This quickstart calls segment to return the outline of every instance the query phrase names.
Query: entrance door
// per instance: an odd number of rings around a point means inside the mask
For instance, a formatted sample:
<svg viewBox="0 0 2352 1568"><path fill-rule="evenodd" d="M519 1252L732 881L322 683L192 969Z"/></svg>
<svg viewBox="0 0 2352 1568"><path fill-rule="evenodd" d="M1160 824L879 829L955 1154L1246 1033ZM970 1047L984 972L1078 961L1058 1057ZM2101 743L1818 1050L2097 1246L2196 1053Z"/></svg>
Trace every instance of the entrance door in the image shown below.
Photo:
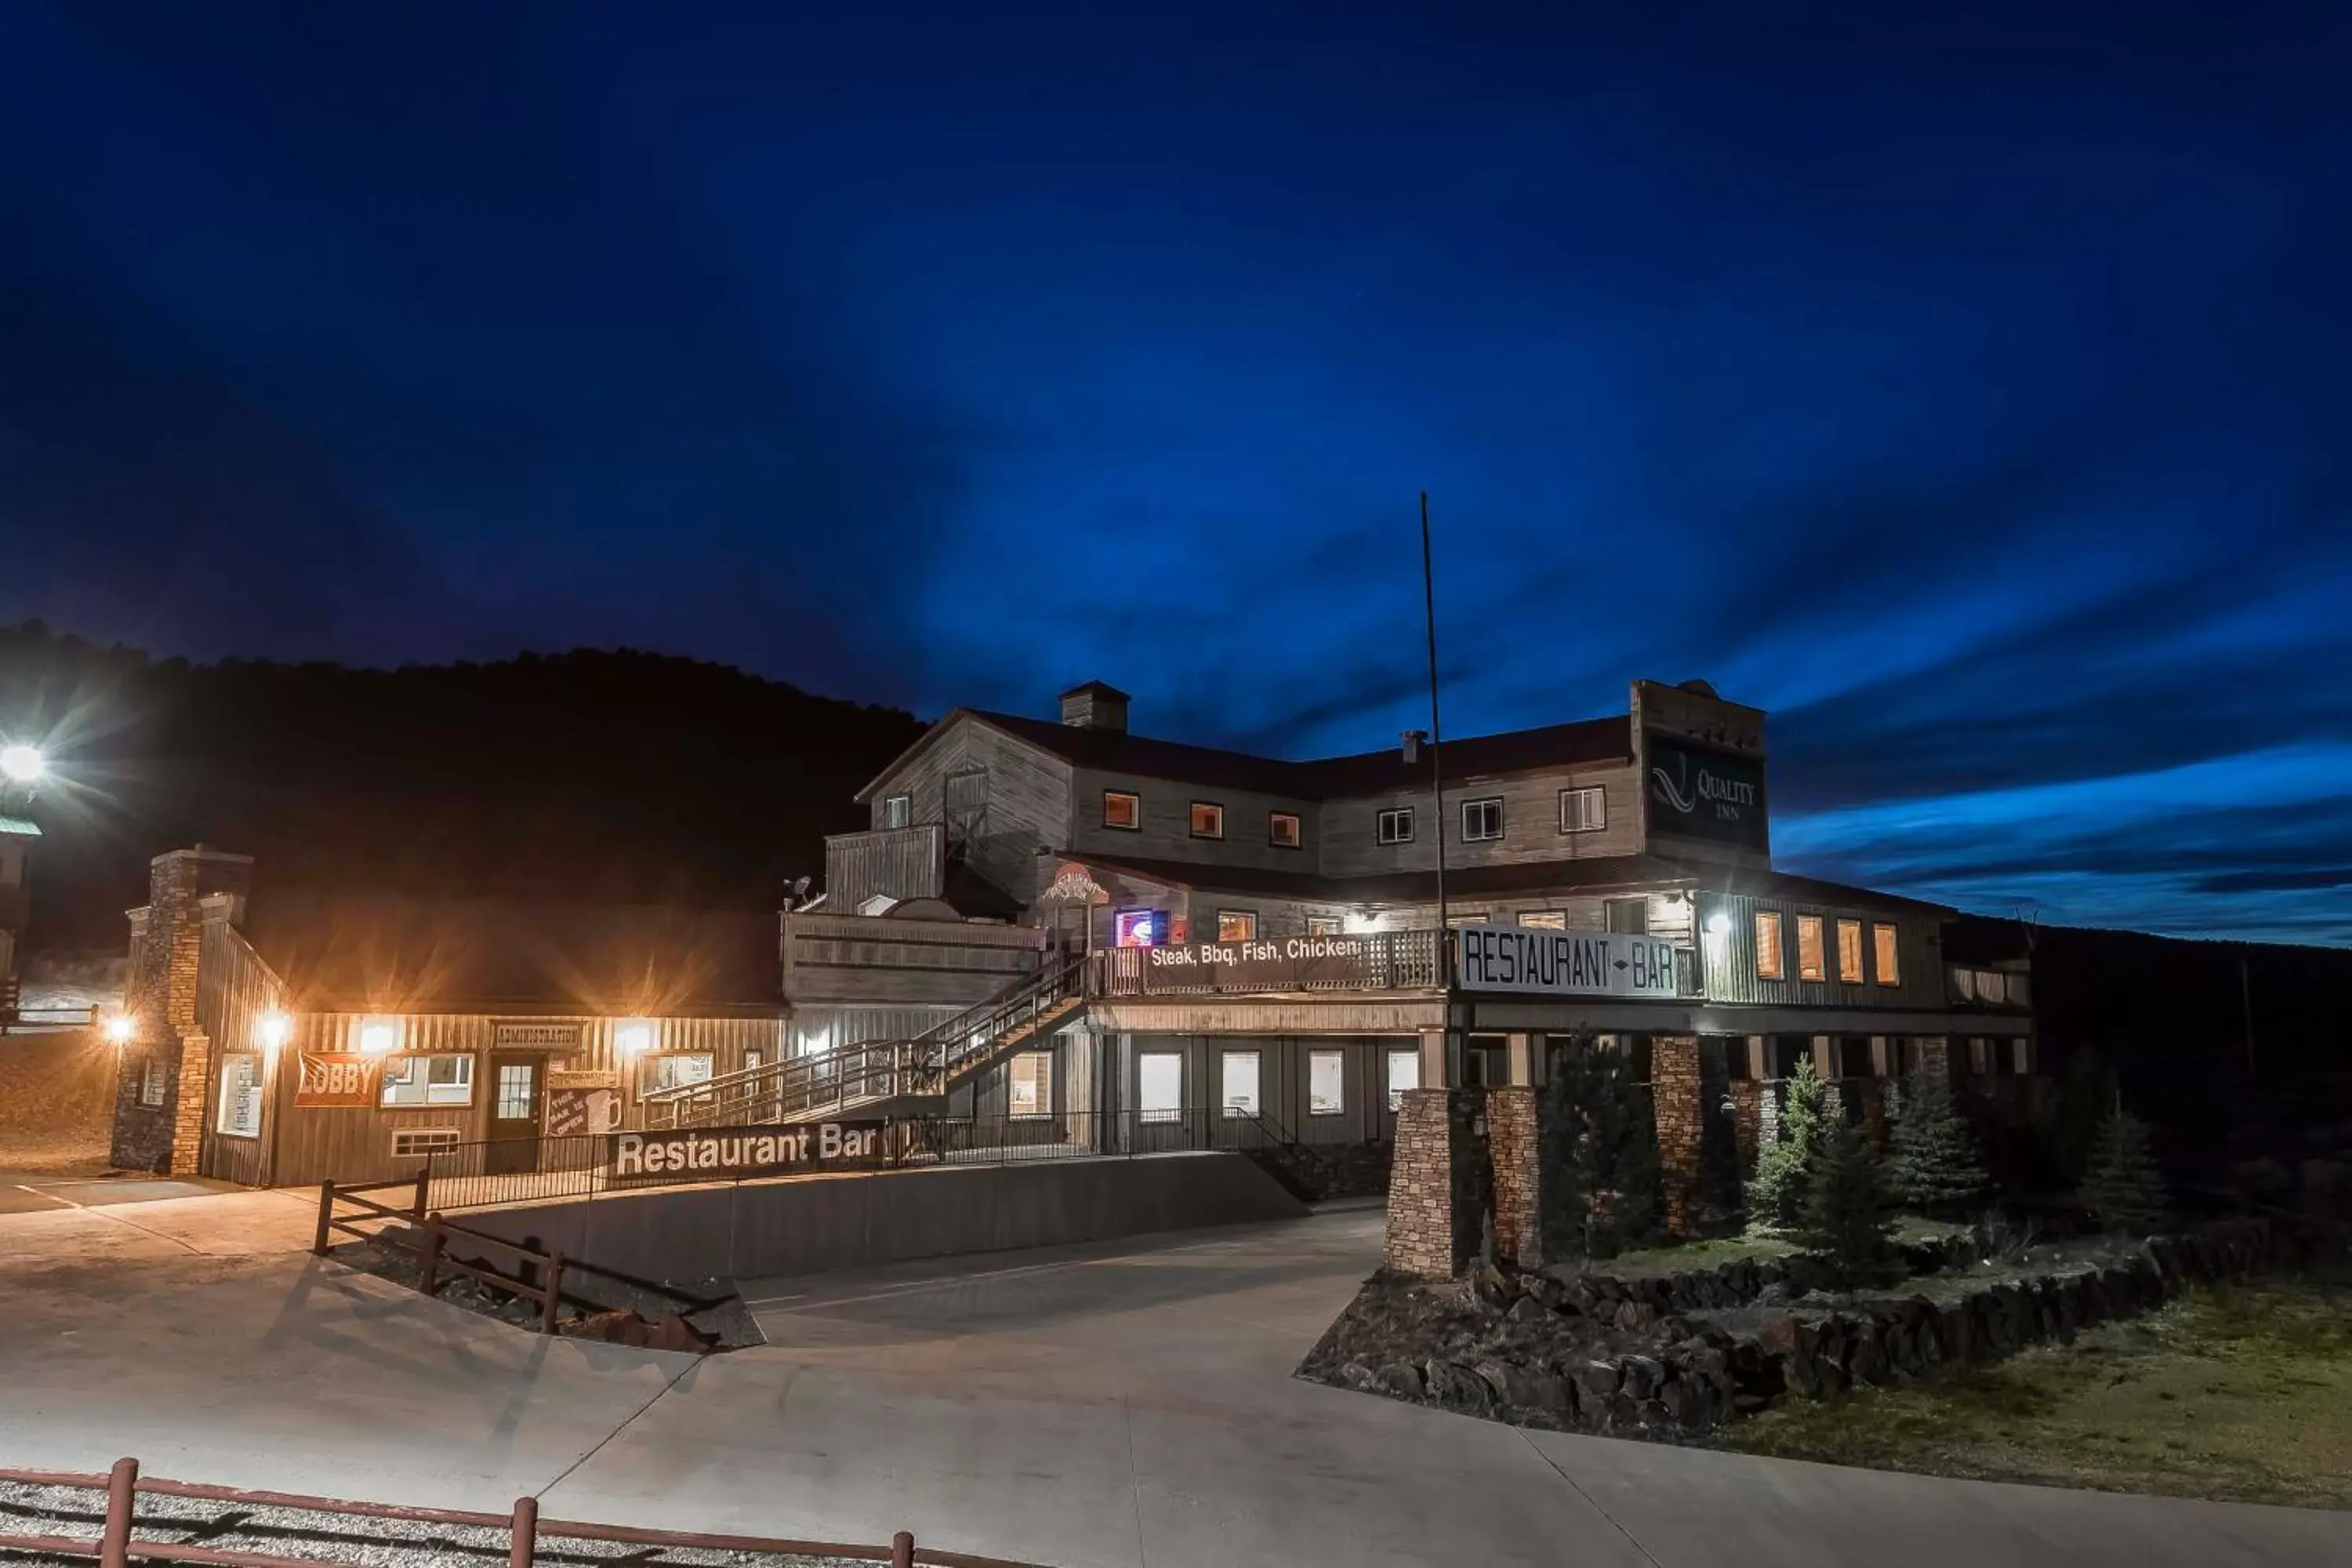
<svg viewBox="0 0 2352 1568"><path fill-rule="evenodd" d="M491 1174L531 1172L537 1168L541 1126L543 1058L536 1054L492 1054L489 1059L491 1105L485 1173Z"/></svg>

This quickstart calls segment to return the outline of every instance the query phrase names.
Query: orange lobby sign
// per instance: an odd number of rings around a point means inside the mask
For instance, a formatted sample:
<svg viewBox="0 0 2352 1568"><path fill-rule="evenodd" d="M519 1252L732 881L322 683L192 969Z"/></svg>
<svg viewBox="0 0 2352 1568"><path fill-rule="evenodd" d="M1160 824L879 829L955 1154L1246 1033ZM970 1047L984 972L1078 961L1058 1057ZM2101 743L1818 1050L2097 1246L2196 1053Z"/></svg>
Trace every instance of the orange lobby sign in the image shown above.
<svg viewBox="0 0 2352 1568"><path fill-rule="evenodd" d="M376 1104L379 1090L383 1057L360 1054L303 1052L299 1058L299 1073L294 1104L303 1108L371 1108Z"/></svg>

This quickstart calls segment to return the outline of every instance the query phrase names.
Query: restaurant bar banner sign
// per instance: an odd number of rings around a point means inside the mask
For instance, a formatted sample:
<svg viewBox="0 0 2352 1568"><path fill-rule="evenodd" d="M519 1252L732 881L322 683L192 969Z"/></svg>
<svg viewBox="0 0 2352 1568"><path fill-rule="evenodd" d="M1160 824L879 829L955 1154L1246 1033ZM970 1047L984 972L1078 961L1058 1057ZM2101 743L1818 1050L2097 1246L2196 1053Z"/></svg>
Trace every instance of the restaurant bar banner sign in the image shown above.
<svg viewBox="0 0 2352 1568"><path fill-rule="evenodd" d="M1583 932L1474 923L1457 931L1458 979L1462 990L1546 995L1602 996L1638 999L1671 999L1679 995L1676 947L1667 940L1639 934Z"/></svg>
<svg viewBox="0 0 2352 1568"><path fill-rule="evenodd" d="M302 1052L299 1058L299 1075L294 1104L301 1108L373 1108L377 1103L383 1057L362 1054Z"/></svg>
<svg viewBox="0 0 2352 1568"><path fill-rule="evenodd" d="M1651 732L1645 735L1649 831L1738 847L1762 851L1769 844L1764 764L1759 758L1737 756L1689 745Z"/></svg>
<svg viewBox="0 0 2352 1568"><path fill-rule="evenodd" d="M1378 936L1315 935L1256 940L1174 943L1146 949L1147 987L1163 985L1174 988L1222 987L1274 990L1316 986L1380 984L1391 966L1387 944Z"/></svg>
<svg viewBox="0 0 2352 1568"><path fill-rule="evenodd" d="M615 1184L688 1183L880 1168L888 1161L887 1119L831 1121L787 1127L775 1125L659 1131L625 1131L611 1135L606 1152L607 1178Z"/></svg>

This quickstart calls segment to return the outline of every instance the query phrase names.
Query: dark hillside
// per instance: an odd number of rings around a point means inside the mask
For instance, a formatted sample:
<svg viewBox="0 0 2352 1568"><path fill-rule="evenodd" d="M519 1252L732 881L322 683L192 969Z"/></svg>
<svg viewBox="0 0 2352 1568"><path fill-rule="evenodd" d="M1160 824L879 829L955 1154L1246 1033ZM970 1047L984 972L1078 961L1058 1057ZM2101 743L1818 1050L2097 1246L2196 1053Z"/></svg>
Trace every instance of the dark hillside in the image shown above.
<svg viewBox="0 0 2352 1568"><path fill-rule="evenodd" d="M726 667L623 649L383 670L233 660L203 667L93 645L31 625L0 630L0 731L47 742L55 774L33 811L47 837L37 853L31 948L109 946L123 940L122 910L143 901L148 858L198 840L257 856L257 890L278 887L545 900L615 899L772 909L790 877L822 875L822 835L866 826L850 795L920 731L907 712L824 699Z"/></svg>

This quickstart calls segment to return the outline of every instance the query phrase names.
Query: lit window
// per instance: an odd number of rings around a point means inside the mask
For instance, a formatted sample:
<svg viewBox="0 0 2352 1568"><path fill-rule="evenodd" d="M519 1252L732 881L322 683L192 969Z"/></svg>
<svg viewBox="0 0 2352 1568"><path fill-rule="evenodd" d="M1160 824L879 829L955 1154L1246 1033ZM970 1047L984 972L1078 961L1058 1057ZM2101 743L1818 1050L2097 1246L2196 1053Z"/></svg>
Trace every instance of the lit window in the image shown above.
<svg viewBox="0 0 2352 1568"><path fill-rule="evenodd" d="M1759 910L1754 917L1757 974L1759 979L1777 981L1785 978L1785 962L1781 916L1777 910Z"/></svg>
<svg viewBox="0 0 2352 1568"><path fill-rule="evenodd" d="M1159 943L1164 933L1164 923L1159 910L1144 909L1118 910L1114 914L1114 943L1120 947L1148 947Z"/></svg>
<svg viewBox="0 0 2352 1568"><path fill-rule="evenodd" d="M165 1065L160 1056L150 1055L144 1061L140 1083L139 1102L142 1107L154 1108L163 1106L166 1099L168 1074Z"/></svg>
<svg viewBox="0 0 2352 1568"><path fill-rule="evenodd" d="M1567 916L1564 910L1535 910L1522 911L1517 918L1517 924L1522 928L1563 931L1567 930Z"/></svg>
<svg viewBox="0 0 2352 1568"><path fill-rule="evenodd" d="M1344 1108L1344 1052L1335 1049L1310 1051L1309 1058L1308 1110L1311 1116L1340 1115Z"/></svg>
<svg viewBox="0 0 2352 1568"><path fill-rule="evenodd" d="M1461 806L1462 839L1466 842L1500 840L1504 836L1503 802L1498 796L1463 802Z"/></svg>
<svg viewBox="0 0 2352 1568"><path fill-rule="evenodd" d="M1255 940L1256 933L1256 917L1254 911L1220 910L1217 915L1217 940L1224 942Z"/></svg>
<svg viewBox="0 0 2352 1568"><path fill-rule="evenodd" d="M1180 1054L1153 1052L1139 1055L1139 1106L1140 1120L1145 1122L1172 1122L1180 1119L1181 1109L1181 1058Z"/></svg>
<svg viewBox="0 0 2352 1568"><path fill-rule="evenodd" d="M1016 1053L1010 1064L1008 1105L1009 1114L1016 1118L1045 1117L1050 1113L1053 1057L1050 1050Z"/></svg>
<svg viewBox="0 0 2352 1568"><path fill-rule="evenodd" d="M1297 814L1278 812L1269 813L1269 842L1274 847L1298 848L1302 843L1301 819Z"/></svg>
<svg viewBox="0 0 2352 1568"><path fill-rule="evenodd" d="M1391 1048L1387 1055L1387 1105L1391 1113L1401 1108L1402 1094L1420 1088L1420 1056L1416 1047Z"/></svg>
<svg viewBox="0 0 2352 1568"><path fill-rule="evenodd" d="M1862 924L1859 921L1840 919L1836 924L1839 976L1842 984L1861 984L1864 980Z"/></svg>
<svg viewBox="0 0 2352 1568"><path fill-rule="evenodd" d="M1559 794L1559 831L1564 834L1599 831L1606 827L1605 795L1602 786L1595 785L1562 790Z"/></svg>
<svg viewBox="0 0 2352 1568"><path fill-rule="evenodd" d="M215 1131L226 1135L252 1138L260 1136L263 1093L258 1053L225 1053L220 1059L220 1097Z"/></svg>
<svg viewBox="0 0 2352 1568"><path fill-rule="evenodd" d="M1310 914L1305 918L1306 932L1308 936L1329 936L1341 934L1344 929L1344 918L1335 915L1321 915Z"/></svg>
<svg viewBox="0 0 2352 1568"><path fill-rule="evenodd" d="M714 1059L711 1053L663 1053L642 1058L639 1071L639 1093L646 1094L706 1082L713 1076Z"/></svg>
<svg viewBox="0 0 2352 1568"><path fill-rule="evenodd" d="M1191 836L1197 838L1222 839L1224 836L1224 815L1223 806L1215 803L1192 802L1190 810Z"/></svg>
<svg viewBox="0 0 2352 1568"><path fill-rule="evenodd" d="M386 1107L428 1105L469 1105L472 1100L472 1058L471 1055L401 1056L386 1059L381 1079L380 1104Z"/></svg>
<svg viewBox="0 0 2352 1568"><path fill-rule="evenodd" d="M1798 919L1798 957L1799 977L1801 981L1822 981L1826 973L1823 921L1820 916L1801 915Z"/></svg>
<svg viewBox="0 0 2352 1568"><path fill-rule="evenodd" d="M882 804L879 826L884 828L904 828L909 825L911 817L911 795L901 794L885 797Z"/></svg>
<svg viewBox="0 0 2352 1568"><path fill-rule="evenodd" d="M1221 1101L1224 1116L1230 1119L1255 1116L1259 1110L1260 1052L1253 1051L1227 1051L1223 1054Z"/></svg>
<svg viewBox="0 0 2352 1568"><path fill-rule="evenodd" d="M1891 924L1874 924L1873 928L1877 984L1887 987L1900 984L1898 956L1897 928Z"/></svg>
<svg viewBox="0 0 2352 1568"><path fill-rule="evenodd" d="M1414 835L1414 812L1410 806L1380 810L1376 819L1376 841L1382 846L1400 845L1412 841Z"/></svg>
<svg viewBox="0 0 2352 1568"><path fill-rule="evenodd" d="M1105 827L1130 831L1139 830L1140 808L1139 795L1130 792L1107 791L1103 794L1103 824Z"/></svg>

